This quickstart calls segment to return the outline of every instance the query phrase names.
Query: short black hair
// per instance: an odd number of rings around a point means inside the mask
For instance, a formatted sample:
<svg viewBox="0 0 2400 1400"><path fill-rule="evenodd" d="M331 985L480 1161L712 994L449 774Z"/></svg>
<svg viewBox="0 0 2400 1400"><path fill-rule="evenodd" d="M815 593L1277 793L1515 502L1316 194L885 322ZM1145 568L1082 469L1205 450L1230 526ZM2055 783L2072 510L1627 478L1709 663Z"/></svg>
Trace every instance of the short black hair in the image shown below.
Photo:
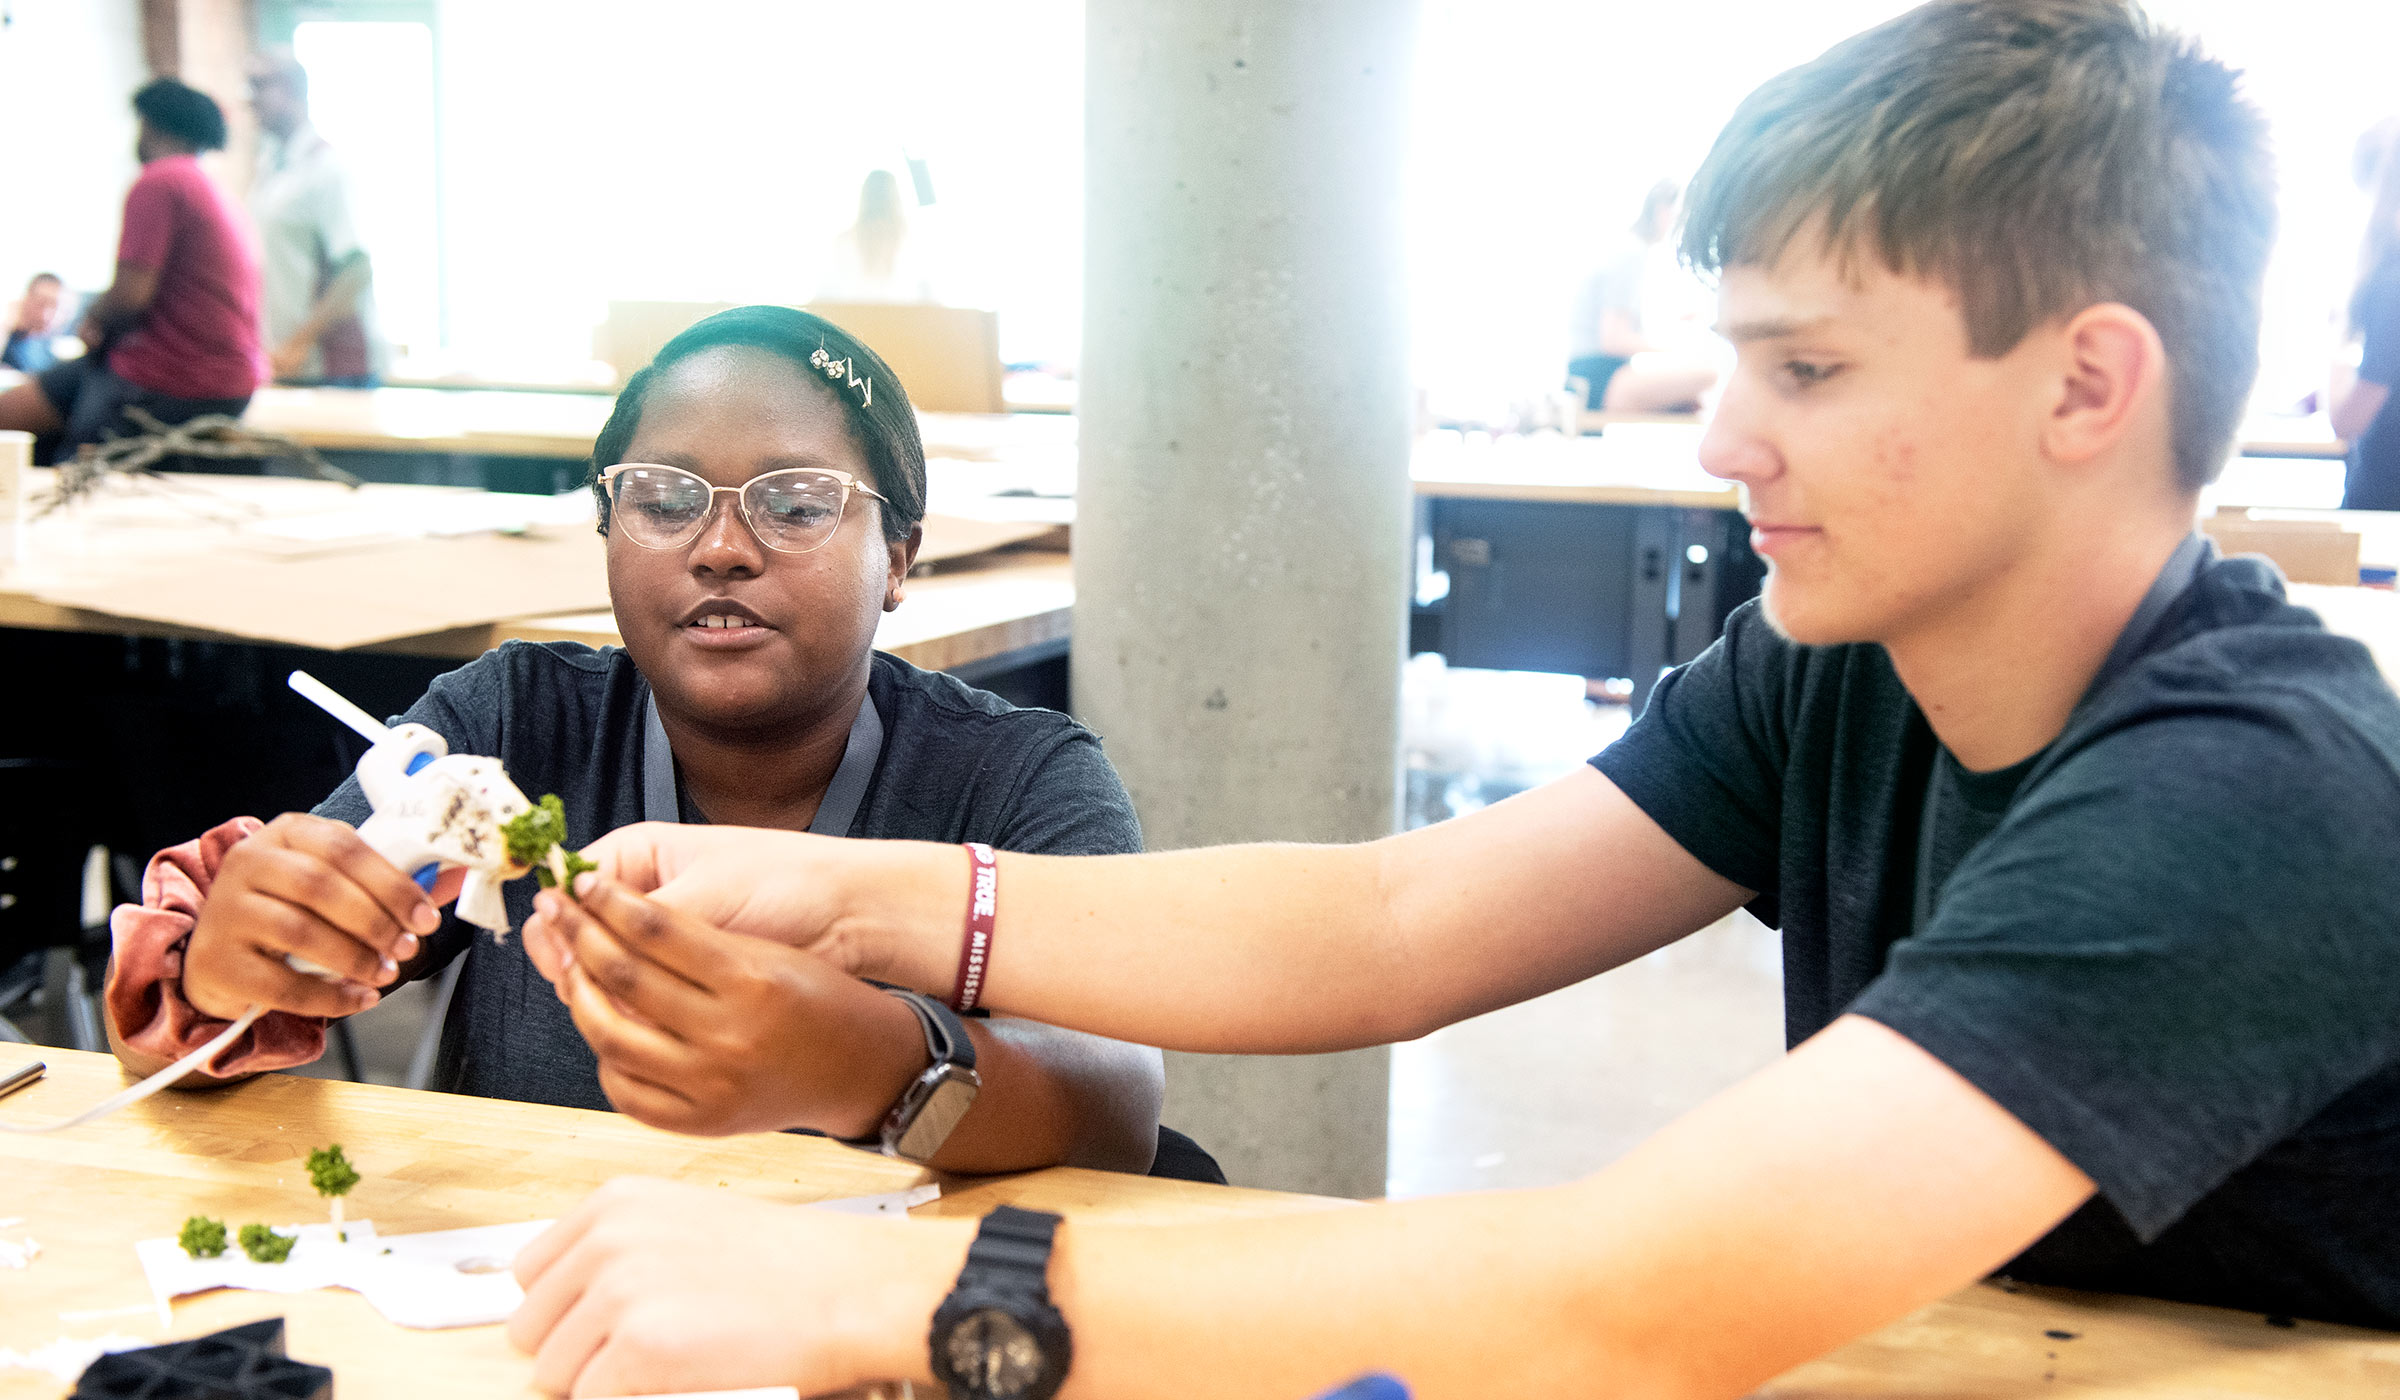
<svg viewBox="0 0 2400 1400"><path fill-rule="evenodd" d="M63 286L63 280L57 274L45 271L38 272L31 277L27 284L28 289L47 283Z"/></svg>
<svg viewBox="0 0 2400 1400"><path fill-rule="evenodd" d="M886 499L881 514L887 541L903 542L923 519L926 497L926 464L916 414L897 375L869 347L833 323L809 312L782 306L754 305L733 308L702 320L671 339L646 366L629 378L594 445L587 481L597 503L599 532L608 533L610 505L598 478L602 469L619 463L637 431L646 394L659 372L700 351L723 347L758 349L789 359L843 407L853 438L866 458L877 488ZM828 379L812 359L821 349L831 361L849 361L850 376ZM850 386L852 377L872 386L866 393Z"/></svg>
<svg viewBox="0 0 2400 1400"><path fill-rule="evenodd" d="M1974 355L2005 355L2035 326L2104 301L2123 302L2152 322L2167 352L2177 482L2196 491L2220 472L2257 372L2264 272L2276 228L2275 181L2264 119L2240 93L2237 74L2150 20L2133 0L1934 0L1838 45L1816 60L1771 79L1742 103L1690 185L1682 256L1700 271L1774 263L1794 237L1814 228L1830 254L1876 258L1893 271L1942 283L1958 294Z"/></svg>
<svg viewBox="0 0 2400 1400"><path fill-rule="evenodd" d="M143 86L133 95L132 104L138 115L156 130L200 151L222 150L227 140L227 127L221 107L206 94L175 79L160 77Z"/></svg>

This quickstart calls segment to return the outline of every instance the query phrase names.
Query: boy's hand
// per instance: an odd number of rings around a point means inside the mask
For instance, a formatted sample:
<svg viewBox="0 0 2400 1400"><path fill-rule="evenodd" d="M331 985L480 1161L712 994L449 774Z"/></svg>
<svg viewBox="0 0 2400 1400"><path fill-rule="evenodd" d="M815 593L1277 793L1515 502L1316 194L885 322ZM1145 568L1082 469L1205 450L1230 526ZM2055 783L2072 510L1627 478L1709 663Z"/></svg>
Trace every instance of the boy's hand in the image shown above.
<svg viewBox="0 0 2400 1400"><path fill-rule="evenodd" d="M600 1188L520 1253L513 1269L527 1296L506 1329L513 1345L535 1356L534 1385L552 1394L610 1396L675 1390L791 1385L812 1396L874 1378L928 1379L924 1338L928 1321L961 1267L975 1222L871 1220L762 1201L739 1193L623 1177Z"/></svg>
<svg viewBox="0 0 2400 1400"><path fill-rule="evenodd" d="M185 954L182 986L186 1000L207 1016L231 1020L252 1004L301 1015L340 1017L368 1008L418 949L418 939L440 925L435 901L362 841L350 826L324 818L294 813L281 816L228 852L198 916ZM291 953L332 971L344 980L337 982L293 970L284 960ZM455 895L461 876L449 871L435 892Z"/></svg>
<svg viewBox="0 0 2400 1400"><path fill-rule="evenodd" d="M612 831L581 851L603 877L632 894L646 896L718 928L808 949L823 939L837 914L831 877L843 859L857 857L860 843L783 831L646 822ZM539 901L527 929L529 950L541 964L544 944L556 945Z"/></svg>

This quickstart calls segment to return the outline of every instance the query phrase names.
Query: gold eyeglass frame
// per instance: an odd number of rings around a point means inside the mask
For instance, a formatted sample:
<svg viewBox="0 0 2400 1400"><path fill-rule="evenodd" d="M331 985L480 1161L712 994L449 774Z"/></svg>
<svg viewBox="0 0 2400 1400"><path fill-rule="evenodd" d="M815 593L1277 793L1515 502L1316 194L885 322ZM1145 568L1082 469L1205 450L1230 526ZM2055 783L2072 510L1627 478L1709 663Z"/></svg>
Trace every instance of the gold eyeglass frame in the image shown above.
<svg viewBox="0 0 2400 1400"><path fill-rule="evenodd" d="M609 502L612 522L619 508L613 483L622 473L637 470L671 471L700 483L710 491L707 505L687 535L674 543L655 545L644 542L628 530L625 537L638 547L663 551L686 548L704 532L715 517L718 494L734 494L737 516L762 547L777 553L798 555L813 552L830 543L847 517L847 500L854 491L888 505L890 500L849 472L831 468L809 467L781 468L759 474L737 487L714 486L690 470L661 463L625 462L604 469L597 478ZM804 473L828 478L841 485L842 497L834 528L823 539L804 549L788 549L768 542L751 517L744 496L748 489L764 479L788 473Z"/></svg>

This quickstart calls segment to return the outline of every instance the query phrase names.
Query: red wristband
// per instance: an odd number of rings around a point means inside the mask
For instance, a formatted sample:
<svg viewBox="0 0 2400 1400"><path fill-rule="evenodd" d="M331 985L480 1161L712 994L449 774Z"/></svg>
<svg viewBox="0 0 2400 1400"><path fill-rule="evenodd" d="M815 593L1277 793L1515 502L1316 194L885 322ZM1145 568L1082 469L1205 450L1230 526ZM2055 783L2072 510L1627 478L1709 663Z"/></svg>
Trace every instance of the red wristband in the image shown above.
<svg viewBox="0 0 2400 1400"><path fill-rule="evenodd" d="M955 991L949 1003L954 1011L965 1013L977 1007L983 989L996 920L996 860L992 847L981 842L964 843L971 860L971 886L965 933Z"/></svg>

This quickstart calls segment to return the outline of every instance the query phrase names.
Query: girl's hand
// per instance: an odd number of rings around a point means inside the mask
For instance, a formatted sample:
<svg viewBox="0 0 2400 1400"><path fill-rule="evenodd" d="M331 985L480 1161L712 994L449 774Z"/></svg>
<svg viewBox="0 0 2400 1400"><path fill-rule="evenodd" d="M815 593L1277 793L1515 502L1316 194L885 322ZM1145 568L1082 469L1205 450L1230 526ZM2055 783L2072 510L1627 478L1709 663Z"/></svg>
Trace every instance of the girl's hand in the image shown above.
<svg viewBox="0 0 2400 1400"><path fill-rule="evenodd" d="M545 926L536 962L552 981L598 1060L600 1084L615 1107L652 1126L687 1134L716 1135L806 1127L845 1139L869 1136L928 1060L921 1026L905 1004L843 973L812 953L725 930L594 874L578 879L578 900L545 890L535 900Z"/></svg>
<svg viewBox="0 0 2400 1400"><path fill-rule="evenodd" d="M293 812L280 817L230 849L198 914L184 957L182 983L185 998L204 1015L229 1021L253 1004L298 1015L340 1017L371 1007L440 921L435 900L369 847L344 823ZM330 970L343 980L333 981L295 971L284 959L293 954ZM454 896L462 877L450 872L447 893Z"/></svg>

